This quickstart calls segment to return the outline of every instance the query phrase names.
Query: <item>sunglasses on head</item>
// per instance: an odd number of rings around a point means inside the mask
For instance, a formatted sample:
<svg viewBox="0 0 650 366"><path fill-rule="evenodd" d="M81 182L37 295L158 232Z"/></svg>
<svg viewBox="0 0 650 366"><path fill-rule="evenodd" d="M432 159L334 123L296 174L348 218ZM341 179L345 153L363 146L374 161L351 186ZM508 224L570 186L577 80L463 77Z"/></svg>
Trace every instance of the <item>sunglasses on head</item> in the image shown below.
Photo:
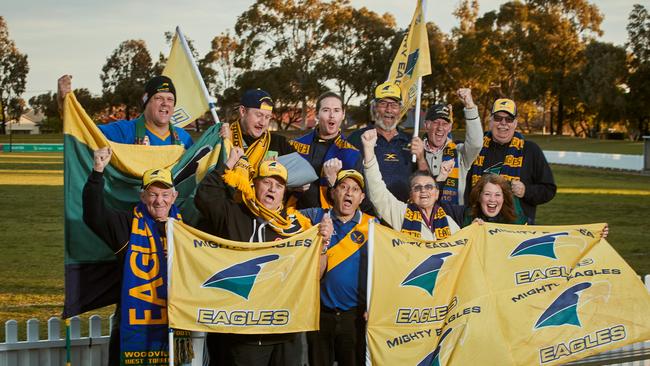
<svg viewBox="0 0 650 366"><path fill-rule="evenodd" d="M505 116L493 115L492 117L493 121L497 122L501 122L505 120L506 123L512 123L514 122L514 118L509 116Z"/></svg>

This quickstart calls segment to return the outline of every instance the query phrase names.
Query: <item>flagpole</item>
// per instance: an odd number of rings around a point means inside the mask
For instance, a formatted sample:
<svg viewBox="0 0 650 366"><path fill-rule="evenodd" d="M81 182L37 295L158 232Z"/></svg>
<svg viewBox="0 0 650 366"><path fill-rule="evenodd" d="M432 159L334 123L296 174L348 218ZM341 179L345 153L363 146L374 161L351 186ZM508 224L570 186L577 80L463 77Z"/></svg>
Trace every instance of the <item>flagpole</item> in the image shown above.
<svg viewBox="0 0 650 366"><path fill-rule="evenodd" d="M414 124L413 137L419 137L419 128L421 100L422 76L418 77L417 85L416 104L414 114ZM422 20L425 24L426 28L426 4L427 6L426 0L422 0ZM412 162L415 163L417 159L415 153L412 156Z"/></svg>
<svg viewBox="0 0 650 366"><path fill-rule="evenodd" d="M196 63L186 40L181 31L180 27L178 25L176 28L176 33L180 39L183 50L192 62L193 69L199 81L200 86L203 94L208 104L211 113L215 123L220 123L219 117L216 112L216 104L214 101L215 99L210 96L204 81L199 71L198 67Z"/></svg>
<svg viewBox="0 0 650 366"><path fill-rule="evenodd" d="M169 366L174 366L174 360L175 356L174 353L174 329L170 327L169 329L168 327L169 336L168 343L169 341L168 348L168 362Z"/></svg>

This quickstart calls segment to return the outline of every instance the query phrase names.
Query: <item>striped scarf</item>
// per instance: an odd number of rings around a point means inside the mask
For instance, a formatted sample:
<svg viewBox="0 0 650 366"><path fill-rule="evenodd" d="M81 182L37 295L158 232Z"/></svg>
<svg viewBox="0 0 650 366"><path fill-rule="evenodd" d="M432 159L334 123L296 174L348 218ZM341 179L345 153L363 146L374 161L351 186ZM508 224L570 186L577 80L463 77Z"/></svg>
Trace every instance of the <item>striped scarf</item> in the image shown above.
<svg viewBox="0 0 650 366"><path fill-rule="evenodd" d="M452 204L458 204L459 162L459 158L456 144L451 139L444 148L442 158L443 163L450 160L454 160L454 166L443 185L440 188L441 191L439 201Z"/></svg>
<svg viewBox="0 0 650 366"><path fill-rule="evenodd" d="M270 210L260 203L255 195L255 191L250 179L250 166L246 160L240 159L233 169L226 170L222 178L226 184L240 192L242 200L247 207L255 216L259 217L268 222L269 225L275 232L284 237L292 236L305 230L311 227L311 221L298 211L290 207L284 213L282 207L275 211Z"/></svg>
<svg viewBox="0 0 650 366"><path fill-rule="evenodd" d="M407 205L406 212L402 225L401 232L417 238L421 238L422 224L425 221L419 208L414 203L410 203ZM451 232L449 226L446 213L443 208L436 204L433 208L434 213L432 223L428 223L427 225L435 235L437 241L451 236Z"/></svg>
<svg viewBox="0 0 650 366"><path fill-rule="evenodd" d="M246 156L252 167L251 176L256 172L261 163L265 158L269 148L271 139L270 132L267 130L249 146L247 146L244 140L240 122L237 122L230 125L231 131L232 133L233 145L244 149Z"/></svg>
<svg viewBox="0 0 650 366"><path fill-rule="evenodd" d="M514 180L519 180L521 172L521 168L523 163L523 149L525 141L523 135L516 131L509 145L500 171L495 173L502 176L509 181ZM492 134L489 130L485 135L483 141L483 147L474 162L471 169L471 184L473 188L485 172L484 162L489 148L492 141Z"/></svg>
<svg viewBox="0 0 650 366"><path fill-rule="evenodd" d="M134 214L129 242L125 255L125 263L123 274L121 296L120 343L120 354L121 364L168 365L167 279L167 251L166 238L159 235L156 222L149 213L144 203L140 202L134 209ZM176 206L172 206L169 217L181 220L180 214Z"/></svg>
<svg viewBox="0 0 650 366"><path fill-rule="evenodd" d="M328 160L336 157L342 161L342 170L354 169L358 159L361 159L361 154L359 150L347 141L340 132L328 149L322 160L323 163ZM313 143L318 139L317 127L309 133L289 142L303 158L310 161L311 157L311 148ZM321 207L327 209L332 207L327 196L328 182L321 168L319 183L319 190ZM295 207L301 194L294 192L287 202L287 206L291 207Z"/></svg>

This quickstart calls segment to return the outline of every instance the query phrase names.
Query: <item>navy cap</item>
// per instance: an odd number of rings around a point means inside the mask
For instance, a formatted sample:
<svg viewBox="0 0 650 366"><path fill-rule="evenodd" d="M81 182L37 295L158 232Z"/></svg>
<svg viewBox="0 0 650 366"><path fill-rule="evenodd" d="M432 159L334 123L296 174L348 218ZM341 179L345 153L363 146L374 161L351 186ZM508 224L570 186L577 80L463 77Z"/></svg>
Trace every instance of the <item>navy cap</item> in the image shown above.
<svg viewBox="0 0 650 366"><path fill-rule="evenodd" d="M250 89L246 91L243 95L241 99L241 105L247 108L254 108L268 110L272 111L274 104L273 100L270 95L270 94L265 91L258 88L259 89Z"/></svg>
<svg viewBox="0 0 650 366"><path fill-rule="evenodd" d="M427 112L425 117L425 121L434 121L437 119L443 119L447 121L447 122L451 122L452 120L450 107L445 104L435 104L429 108Z"/></svg>

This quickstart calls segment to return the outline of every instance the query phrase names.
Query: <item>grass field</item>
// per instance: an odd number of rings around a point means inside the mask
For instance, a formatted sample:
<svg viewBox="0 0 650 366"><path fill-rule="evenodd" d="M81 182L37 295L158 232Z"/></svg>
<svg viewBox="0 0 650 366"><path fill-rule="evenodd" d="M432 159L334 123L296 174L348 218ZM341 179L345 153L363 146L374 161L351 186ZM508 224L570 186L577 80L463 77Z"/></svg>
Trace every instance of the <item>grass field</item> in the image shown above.
<svg viewBox="0 0 650 366"><path fill-rule="evenodd" d="M643 155L643 141L636 142L617 140L586 139L567 136L527 135L526 138L535 141L543 150L575 151L613 153L639 155ZM13 135L13 143L63 143L63 134L50 134L48 135ZM454 137L463 139L464 130L454 131ZM5 135L0 135L0 143L9 143L9 137ZM191 131L192 137L196 140L200 135ZM299 136L300 133L292 131L288 133L292 136Z"/></svg>
<svg viewBox="0 0 650 366"><path fill-rule="evenodd" d="M17 154L0 153L0 195L4 209L0 211L0 244L4 250L0 260L0 276L3 280L0 285L0 342L4 340L4 320L15 319L19 321L21 338L25 333L25 319L36 318L42 322L42 334L45 335L45 323L49 317L61 315L63 300L63 160L61 153L30 153ZM650 227L647 222L650 211L650 176L606 170L560 166L554 165L553 170L559 189L558 194L552 202L538 207L538 224L575 224L605 222L610 223L610 236L608 240L639 274L650 274ZM112 313L112 306L94 312L106 318Z"/></svg>

